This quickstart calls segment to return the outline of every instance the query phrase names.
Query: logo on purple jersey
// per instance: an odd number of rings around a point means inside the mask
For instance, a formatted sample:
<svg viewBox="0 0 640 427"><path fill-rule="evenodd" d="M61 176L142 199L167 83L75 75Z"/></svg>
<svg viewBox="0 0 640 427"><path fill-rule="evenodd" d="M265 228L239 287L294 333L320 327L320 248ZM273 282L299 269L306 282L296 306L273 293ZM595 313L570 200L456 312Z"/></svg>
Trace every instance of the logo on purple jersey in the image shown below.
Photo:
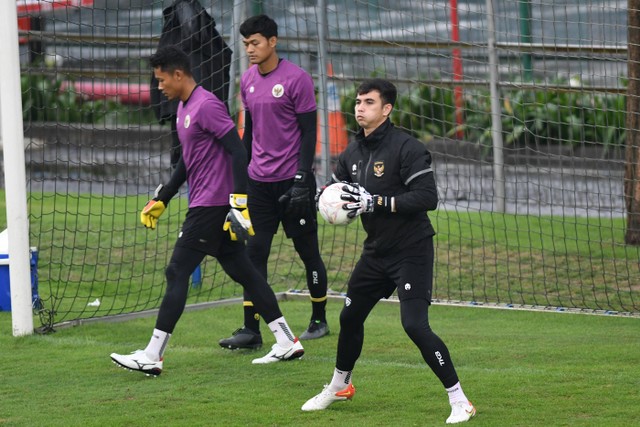
<svg viewBox="0 0 640 427"><path fill-rule="evenodd" d="M281 85L283 84L277 84L273 86L272 90L272 94L274 98L279 98L283 96L284 94L284 87Z"/></svg>

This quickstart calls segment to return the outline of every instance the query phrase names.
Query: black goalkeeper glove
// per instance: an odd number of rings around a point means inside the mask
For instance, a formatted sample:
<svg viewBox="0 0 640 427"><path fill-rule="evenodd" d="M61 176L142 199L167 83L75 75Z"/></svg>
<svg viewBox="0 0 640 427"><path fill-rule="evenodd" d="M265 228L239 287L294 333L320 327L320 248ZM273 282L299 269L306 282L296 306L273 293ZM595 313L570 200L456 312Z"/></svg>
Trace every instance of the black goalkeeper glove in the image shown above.
<svg viewBox="0 0 640 427"><path fill-rule="evenodd" d="M297 217L303 217L309 214L312 209L311 197L315 181L314 175L311 172L299 170L295 176L293 185L284 195L280 197L279 202L285 205L286 212L291 215Z"/></svg>

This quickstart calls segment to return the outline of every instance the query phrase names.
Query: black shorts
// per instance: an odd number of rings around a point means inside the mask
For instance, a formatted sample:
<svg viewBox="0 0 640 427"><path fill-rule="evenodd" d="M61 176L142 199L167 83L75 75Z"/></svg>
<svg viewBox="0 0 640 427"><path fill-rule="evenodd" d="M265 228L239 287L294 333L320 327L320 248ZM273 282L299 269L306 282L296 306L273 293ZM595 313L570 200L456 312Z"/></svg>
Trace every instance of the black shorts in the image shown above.
<svg viewBox="0 0 640 427"><path fill-rule="evenodd" d="M183 247L201 252L215 257L222 256L244 250L245 245L241 242L231 240L229 232L222 229L227 215L231 206L216 206L214 207L197 207L189 209L175 245L177 247Z"/></svg>
<svg viewBox="0 0 640 427"><path fill-rule="evenodd" d="M434 251L432 238L428 238L418 246L390 256L381 257L370 254L363 253L355 267L348 283L348 293L355 293L379 300L391 296L396 289L398 297L401 301L411 299L419 298L431 301L433 275Z"/></svg>
<svg viewBox="0 0 640 427"><path fill-rule="evenodd" d="M288 191L293 184L293 179L275 182L261 182L249 179L248 186L248 207L253 227L256 232L267 232L275 235L281 221L287 238L292 238L300 236L317 230L317 216L314 199L315 193L315 188L310 193L310 205L312 208L306 216L300 218L291 216L286 213L283 205L278 201L280 197Z"/></svg>

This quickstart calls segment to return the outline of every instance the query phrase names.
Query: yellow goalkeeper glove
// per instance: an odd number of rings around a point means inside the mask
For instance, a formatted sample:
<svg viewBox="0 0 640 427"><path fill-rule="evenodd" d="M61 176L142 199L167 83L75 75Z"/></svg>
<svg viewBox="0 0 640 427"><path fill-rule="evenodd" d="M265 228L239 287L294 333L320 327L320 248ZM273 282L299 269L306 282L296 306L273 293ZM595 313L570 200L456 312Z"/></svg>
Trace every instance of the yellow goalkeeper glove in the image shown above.
<svg viewBox="0 0 640 427"><path fill-rule="evenodd" d="M143 209L140 214L140 219L143 225L148 228L155 229L157 224L158 219L162 214L166 207L164 202L158 200L152 199L146 205Z"/></svg>
<svg viewBox="0 0 640 427"><path fill-rule="evenodd" d="M251 222L247 205L247 198L246 194L230 194L229 201L231 208L227 216L222 230L229 232L231 240L236 241L246 241L250 235L251 236L255 235Z"/></svg>

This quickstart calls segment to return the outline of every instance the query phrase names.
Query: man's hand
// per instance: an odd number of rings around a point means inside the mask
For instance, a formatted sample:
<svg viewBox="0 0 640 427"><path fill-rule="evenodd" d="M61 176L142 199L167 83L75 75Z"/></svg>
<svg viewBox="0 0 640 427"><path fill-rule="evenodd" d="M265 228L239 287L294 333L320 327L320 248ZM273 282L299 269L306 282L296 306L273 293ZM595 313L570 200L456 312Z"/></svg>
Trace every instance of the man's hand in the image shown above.
<svg viewBox="0 0 640 427"><path fill-rule="evenodd" d="M144 226L148 228L155 229L157 224L158 219L162 214L166 208L165 203L159 200L151 199L146 205L141 212L140 217L141 222Z"/></svg>
<svg viewBox="0 0 640 427"><path fill-rule="evenodd" d="M286 204L285 208L288 213L293 216L300 217L306 216L312 210L311 203L311 196L315 182L315 179L312 173L308 171L298 171L295 176L293 185L279 200L280 203Z"/></svg>
<svg viewBox="0 0 640 427"><path fill-rule="evenodd" d="M351 211L346 215L352 218L363 213L369 213L374 211L373 197L365 188L358 184L349 184L345 183L342 187L341 199L350 202L350 203L344 205L344 209Z"/></svg>
<svg viewBox="0 0 640 427"><path fill-rule="evenodd" d="M363 213L382 212L386 212L388 213L395 212L395 198L386 196L376 195L371 195L365 188L358 184L351 184L345 183L342 189L341 199L350 202L344 205L344 209L351 211L347 215L352 218Z"/></svg>
<svg viewBox="0 0 640 427"><path fill-rule="evenodd" d="M231 240L236 241L246 241L250 235L251 236L255 235L251 222L247 205L247 196L244 194L230 194L229 201L231 208L227 216L222 230L229 232Z"/></svg>

